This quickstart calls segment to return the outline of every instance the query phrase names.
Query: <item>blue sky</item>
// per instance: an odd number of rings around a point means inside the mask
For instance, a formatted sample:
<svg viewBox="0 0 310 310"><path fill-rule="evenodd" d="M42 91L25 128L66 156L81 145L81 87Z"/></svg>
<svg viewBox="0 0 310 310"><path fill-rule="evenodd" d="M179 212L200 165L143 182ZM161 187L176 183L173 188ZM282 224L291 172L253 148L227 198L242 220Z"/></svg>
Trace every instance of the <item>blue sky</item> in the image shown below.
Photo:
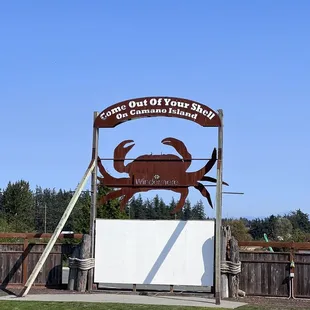
<svg viewBox="0 0 310 310"><path fill-rule="evenodd" d="M224 178L230 185L229 190L245 192L243 196L223 196L223 216L264 216L283 213L300 208L306 212L310 211L308 188L310 171L309 122L310 104L310 1L90 1L69 1L0 1L0 14L1 53L0 62L1 146L0 159L0 188L5 188L9 181L28 180L33 188L37 185L50 188L75 189L91 158L92 126L93 111L99 111L119 101L142 96L173 96L187 98L203 103L216 110L222 108L225 116L224 147ZM114 129L100 130L100 156L112 157L114 147L124 139L134 139L136 144L128 156L133 157L148 153L173 152L171 147L159 143L163 138L171 136L183 139L193 157L208 157L217 143L216 129L202 128L194 123L178 119L153 118L128 122ZM205 203L207 215L215 215L199 192L193 189L188 197L193 203L200 199ZM167 201L179 195L168 192L158 192ZM191 172L199 169L204 163L195 161L190 168ZM113 175L119 176L108 163L108 169ZM157 192L149 192L146 197L153 197ZM215 193L212 188L211 193L214 201ZM216 175L215 168L209 175Z"/></svg>

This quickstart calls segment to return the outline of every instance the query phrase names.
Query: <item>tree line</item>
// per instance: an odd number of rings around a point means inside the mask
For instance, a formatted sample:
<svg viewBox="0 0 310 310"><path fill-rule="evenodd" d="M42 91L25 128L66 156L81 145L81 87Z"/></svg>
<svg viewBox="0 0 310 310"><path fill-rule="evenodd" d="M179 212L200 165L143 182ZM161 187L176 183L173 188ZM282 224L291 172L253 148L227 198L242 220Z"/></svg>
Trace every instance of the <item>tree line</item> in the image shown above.
<svg viewBox="0 0 310 310"><path fill-rule="evenodd" d="M21 180L13 183L9 182L6 188L0 191L0 232L22 232L53 233L63 213L74 193L73 191L59 190L37 187L32 191L29 182ZM233 219L223 219L223 225L230 225L234 236L240 241L257 240L263 240L265 233L272 241L310 241L310 224L309 215L298 209L282 216L274 215L264 218L258 218L251 220L245 218ZM199 201L194 204L187 200L182 210L175 215L171 215L171 211L175 208L177 202L173 198L168 205L157 195L152 199L143 200L141 195L131 198L124 213L119 210L120 199L115 199L103 204L98 203L97 212L97 218L116 219L155 219L204 220L211 219L205 215L203 202ZM91 200L91 195L90 191L84 191L79 198L74 209L63 230L79 233L87 233L89 229ZM99 185L98 190L98 200L110 190Z"/></svg>
<svg viewBox="0 0 310 310"><path fill-rule="evenodd" d="M264 240L264 235L265 233L270 241L283 241L306 242L310 242L310 227L309 214L303 212L299 209L298 209L282 216L278 215L272 215L268 217L249 220L245 218L235 219L223 219L223 225L230 225L233 234L239 241Z"/></svg>
<svg viewBox="0 0 310 310"><path fill-rule="evenodd" d="M32 192L29 182L22 180L13 183L9 182L6 188L0 192L0 232L26 232L51 233L54 231L74 192L61 189L57 191L54 189L44 189L38 186ZM126 207L125 213L121 212L119 207L120 203L120 199L115 199L103 204L98 203L97 212L97 218L116 219L170 219L193 220L202 220L206 219L203 202L199 201L193 205L187 200L182 210L175 215L171 215L171 211L175 208L177 202L173 198L168 205L157 195L152 199L143 200L140 194L138 197L133 197ZM72 231L76 233L87 233L89 229L91 201L91 195L90 191L84 191L79 198L64 228L65 231ZM98 200L110 190L99 185L98 190Z"/></svg>

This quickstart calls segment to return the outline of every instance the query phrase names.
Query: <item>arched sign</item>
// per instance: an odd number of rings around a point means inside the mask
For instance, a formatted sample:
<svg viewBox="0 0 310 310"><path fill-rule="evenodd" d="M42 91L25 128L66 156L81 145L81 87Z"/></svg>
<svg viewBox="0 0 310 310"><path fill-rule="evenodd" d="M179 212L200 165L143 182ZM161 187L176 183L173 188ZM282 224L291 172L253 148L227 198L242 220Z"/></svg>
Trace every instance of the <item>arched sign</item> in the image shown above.
<svg viewBox="0 0 310 310"><path fill-rule="evenodd" d="M134 119L148 117L173 117L180 118L192 121L204 127L221 127L221 121L217 112L202 104L191 100L181 98L169 97L143 97L128 100L117 103L107 108L101 112L95 120L94 127L97 128L112 128L124 122Z"/></svg>

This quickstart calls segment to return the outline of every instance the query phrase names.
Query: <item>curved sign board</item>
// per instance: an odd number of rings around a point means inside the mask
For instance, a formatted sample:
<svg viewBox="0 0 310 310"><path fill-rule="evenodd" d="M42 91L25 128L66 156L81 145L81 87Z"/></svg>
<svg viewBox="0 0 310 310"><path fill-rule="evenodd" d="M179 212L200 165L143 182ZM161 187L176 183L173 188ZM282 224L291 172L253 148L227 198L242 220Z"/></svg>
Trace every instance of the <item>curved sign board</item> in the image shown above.
<svg viewBox="0 0 310 310"><path fill-rule="evenodd" d="M190 100L181 98L169 97L144 97L123 101L115 104L102 111L96 119L94 125L97 128L112 128L122 123L133 119L149 117L173 117L180 118L192 121L204 127L221 127L221 122L219 116L215 111L200 103Z"/></svg>

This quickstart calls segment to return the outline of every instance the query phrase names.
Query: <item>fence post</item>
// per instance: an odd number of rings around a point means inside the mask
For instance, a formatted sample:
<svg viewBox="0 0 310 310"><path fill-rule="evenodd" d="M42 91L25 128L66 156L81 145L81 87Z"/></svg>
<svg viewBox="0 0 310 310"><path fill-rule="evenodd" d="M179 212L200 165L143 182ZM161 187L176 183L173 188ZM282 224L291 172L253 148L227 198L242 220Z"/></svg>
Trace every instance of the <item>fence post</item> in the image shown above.
<svg viewBox="0 0 310 310"><path fill-rule="evenodd" d="M229 282L229 297L232 298L236 298L238 297L239 287L239 274L229 274L228 280ZM239 250L238 241L233 237L232 236L229 242L230 246L230 261L234 263L239 263Z"/></svg>
<svg viewBox="0 0 310 310"><path fill-rule="evenodd" d="M77 268L73 267L70 267L69 270L68 280L68 284L67 289L71 291L76 290L77 284ZM74 250L70 258L79 258L80 256L80 249L81 245L79 244Z"/></svg>
<svg viewBox="0 0 310 310"><path fill-rule="evenodd" d="M289 295L290 298L294 298L295 294L294 286L295 268L295 259L294 242L291 246L290 251L290 266L289 285L290 290Z"/></svg>
<svg viewBox="0 0 310 310"><path fill-rule="evenodd" d="M29 252L26 250L28 250L29 242L26 236L24 239L23 247L22 262L22 283L24 286L28 279L28 258Z"/></svg>
<svg viewBox="0 0 310 310"><path fill-rule="evenodd" d="M80 259L86 259L90 258L91 238L91 236L87 234L86 233L83 237L83 238L80 251ZM78 270L77 281L77 291L81 292L85 292L86 290L87 279L88 273L90 271L84 270Z"/></svg>

